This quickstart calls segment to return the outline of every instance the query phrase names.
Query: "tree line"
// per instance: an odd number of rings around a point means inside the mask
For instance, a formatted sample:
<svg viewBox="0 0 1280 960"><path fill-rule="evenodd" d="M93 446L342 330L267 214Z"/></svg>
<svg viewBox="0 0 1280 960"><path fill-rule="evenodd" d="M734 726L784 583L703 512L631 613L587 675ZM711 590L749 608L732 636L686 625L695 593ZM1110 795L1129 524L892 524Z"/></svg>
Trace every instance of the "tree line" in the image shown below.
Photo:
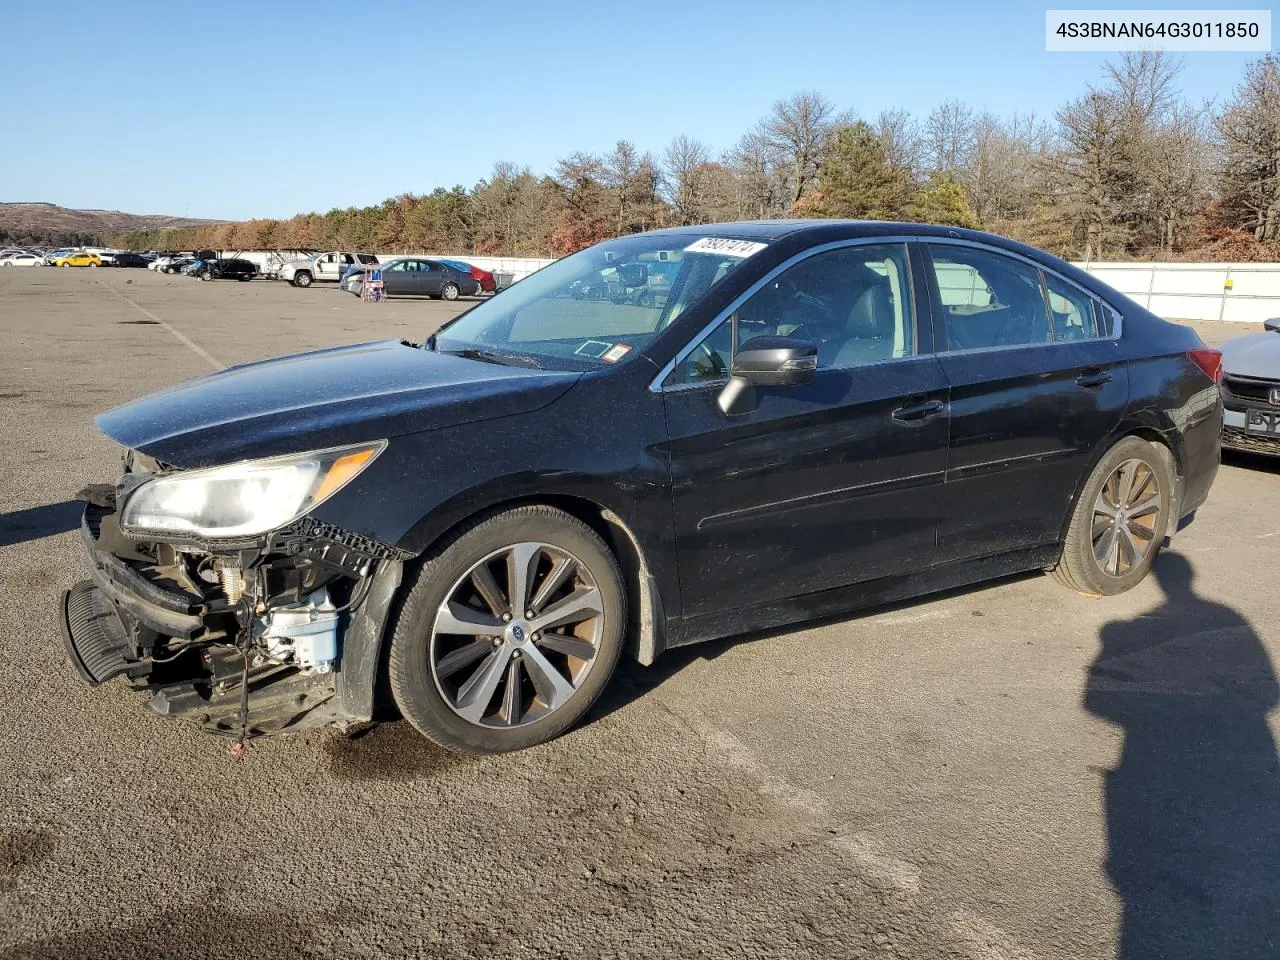
<svg viewBox="0 0 1280 960"><path fill-rule="evenodd" d="M1105 67L1102 76L1049 117L978 113L959 100L945 101L923 118L893 108L868 119L840 109L820 93L808 90L780 100L729 149L719 153L694 136L678 135L656 156L623 139L605 153L574 152L545 174L506 160L473 187L437 188L426 195L402 194L372 206L187 229L140 231L111 238L132 249L342 248L395 252L428 251L520 256L561 256L603 239L668 225L793 216L912 220L984 228L1079 260L1147 257L1231 260L1280 259L1280 60L1269 54L1249 64L1229 97L1222 103L1191 103L1178 88L1179 61L1159 51L1126 54Z"/></svg>

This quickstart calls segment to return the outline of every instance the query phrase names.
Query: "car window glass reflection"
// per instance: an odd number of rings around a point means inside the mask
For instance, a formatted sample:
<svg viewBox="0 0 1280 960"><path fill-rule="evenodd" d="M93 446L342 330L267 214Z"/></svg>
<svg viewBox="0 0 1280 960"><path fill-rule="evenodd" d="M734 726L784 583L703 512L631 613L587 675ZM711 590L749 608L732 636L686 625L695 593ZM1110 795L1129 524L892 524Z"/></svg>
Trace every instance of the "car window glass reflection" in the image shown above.
<svg viewBox="0 0 1280 960"><path fill-rule="evenodd" d="M1098 336L1091 298L1054 276L1046 273L1045 277L1053 319L1054 340L1060 341L1092 339Z"/></svg>
<svg viewBox="0 0 1280 960"><path fill-rule="evenodd" d="M737 343L744 343L756 336L779 335L810 341L819 348L819 368L847 368L914 355L916 347L906 247L900 243L843 247L809 257L783 271L757 291L731 317L696 346L673 376L673 382L691 383L726 378L731 367L733 345L732 324L737 323Z"/></svg>
<svg viewBox="0 0 1280 960"><path fill-rule="evenodd" d="M948 348L954 350L978 349L1049 343L1053 337L1038 270L1020 261L989 251L931 244L930 252L948 334Z"/></svg>

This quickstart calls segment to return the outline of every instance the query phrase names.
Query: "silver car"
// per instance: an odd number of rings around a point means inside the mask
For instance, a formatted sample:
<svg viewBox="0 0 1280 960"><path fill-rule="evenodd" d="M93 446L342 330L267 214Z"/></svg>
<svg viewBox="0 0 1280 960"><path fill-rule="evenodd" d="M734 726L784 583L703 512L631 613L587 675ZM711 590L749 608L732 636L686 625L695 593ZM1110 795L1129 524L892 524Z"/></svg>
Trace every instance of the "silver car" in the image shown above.
<svg viewBox="0 0 1280 960"><path fill-rule="evenodd" d="M1222 445L1226 448L1280 457L1280 318L1265 321L1265 332L1234 339L1221 344L1224 374L1222 389L1225 410Z"/></svg>

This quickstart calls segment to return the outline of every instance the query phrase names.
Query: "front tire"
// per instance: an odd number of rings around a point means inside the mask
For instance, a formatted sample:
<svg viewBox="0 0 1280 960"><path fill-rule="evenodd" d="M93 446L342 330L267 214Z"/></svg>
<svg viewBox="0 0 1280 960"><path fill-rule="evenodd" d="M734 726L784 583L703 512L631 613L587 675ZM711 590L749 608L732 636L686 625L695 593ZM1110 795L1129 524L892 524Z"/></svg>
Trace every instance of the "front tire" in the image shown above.
<svg viewBox="0 0 1280 960"><path fill-rule="evenodd" d="M441 288L441 298L447 301L456 301L460 295L459 287L452 282L448 282Z"/></svg>
<svg viewBox="0 0 1280 960"><path fill-rule="evenodd" d="M407 594L395 621L390 644L389 680L397 706L418 731L447 749L470 754L492 754L530 747L561 735L582 717L600 695L614 671L623 646L626 604L620 568L609 548L589 526L564 511L533 504L490 515L456 533L406 580Z"/></svg>
<svg viewBox="0 0 1280 960"><path fill-rule="evenodd" d="M1175 479L1170 453L1163 447L1132 436L1121 439L1103 456L1086 481L1077 500L1054 576L1065 585L1084 594L1109 596L1125 592L1141 581L1152 567L1164 541L1170 515Z"/></svg>
<svg viewBox="0 0 1280 960"><path fill-rule="evenodd" d="M200 275L200 279L203 281L211 281L213 278L212 272L205 270Z"/></svg>
<svg viewBox="0 0 1280 960"><path fill-rule="evenodd" d="M291 282L297 287L306 288L312 284L312 277L310 273L304 272L298 272Z"/></svg>

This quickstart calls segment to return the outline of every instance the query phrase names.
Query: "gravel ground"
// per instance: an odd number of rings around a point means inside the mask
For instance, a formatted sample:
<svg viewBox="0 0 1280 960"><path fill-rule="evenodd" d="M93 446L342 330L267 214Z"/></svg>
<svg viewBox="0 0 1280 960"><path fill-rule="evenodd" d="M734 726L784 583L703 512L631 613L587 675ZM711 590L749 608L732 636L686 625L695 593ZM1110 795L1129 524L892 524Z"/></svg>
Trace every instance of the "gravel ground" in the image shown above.
<svg viewBox="0 0 1280 960"><path fill-rule="evenodd" d="M1143 585L1123 597L1092 601L1033 575L842 620L671 653L651 669L625 668L589 722L555 743L502 759L460 759L435 749L400 722L350 738L329 730L254 743L243 761L229 758L225 742L155 716L119 683L92 690L75 680L61 650L55 611L59 591L86 573L75 534L74 492L86 482L115 479L118 453L93 427L91 416L136 395L226 364L366 338L421 337L460 307L433 302L362 303L331 288L196 282L134 270L0 271L0 539L0 907L0 957L680 957L1235 958L1280 956L1280 773L1275 744L1280 601L1269 571L1280 566L1279 466L1229 459L1210 500ZM1209 342L1246 329L1199 325Z"/></svg>

